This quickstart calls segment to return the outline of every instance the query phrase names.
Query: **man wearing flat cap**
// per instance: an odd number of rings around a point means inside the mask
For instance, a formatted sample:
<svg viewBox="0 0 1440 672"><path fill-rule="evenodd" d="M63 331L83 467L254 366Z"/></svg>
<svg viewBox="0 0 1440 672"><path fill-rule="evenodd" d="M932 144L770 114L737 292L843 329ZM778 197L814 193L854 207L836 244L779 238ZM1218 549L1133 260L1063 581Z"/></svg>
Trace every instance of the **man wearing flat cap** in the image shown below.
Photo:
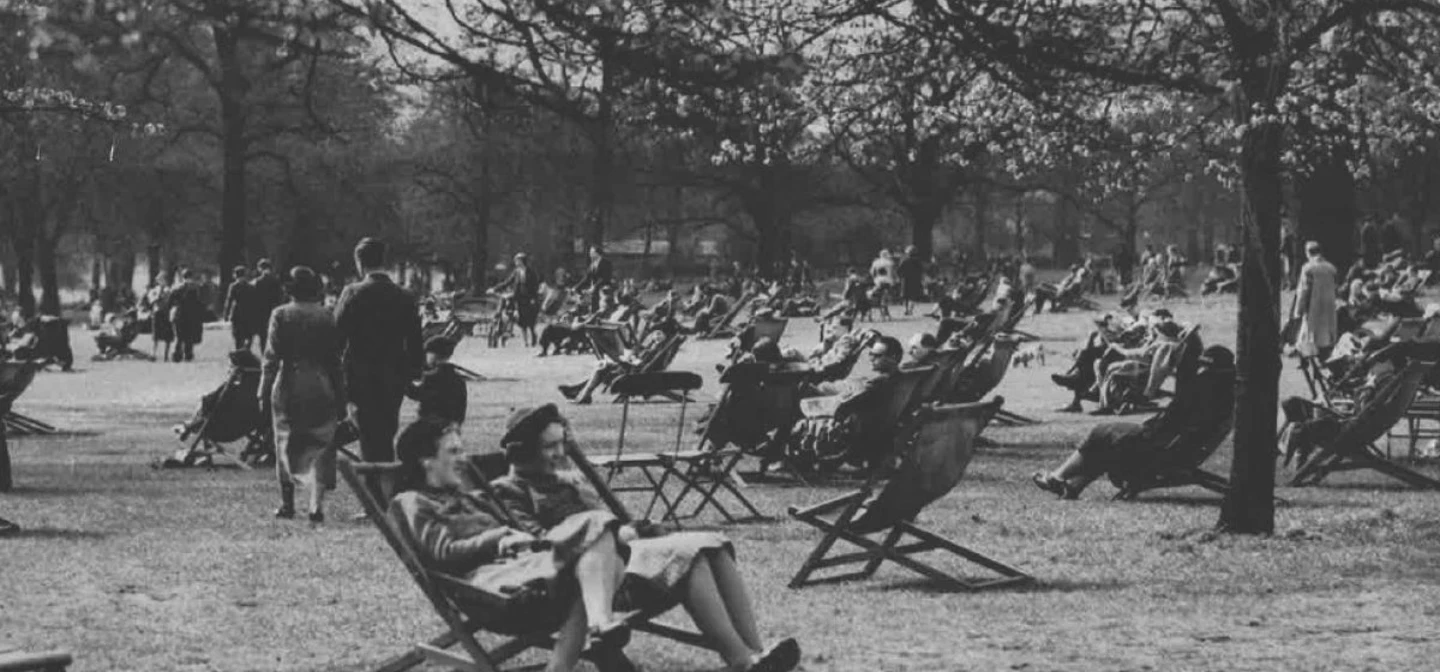
<svg viewBox="0 0 1440 672"><path fill-rule="evenodd" d="M385 271L387 248L382 240L366 237L357 244L354 255L357 269L362 279L345 287L335 305L335 319L341 334L349 410L358 430L362 458L369 463L394 461L394 439L399 426L399 411L410 382L421 374L424 362L422 333L417 302L410 293L396 284ZM373 493L383 501L389 499L376 478L367 482Z"/></svg>

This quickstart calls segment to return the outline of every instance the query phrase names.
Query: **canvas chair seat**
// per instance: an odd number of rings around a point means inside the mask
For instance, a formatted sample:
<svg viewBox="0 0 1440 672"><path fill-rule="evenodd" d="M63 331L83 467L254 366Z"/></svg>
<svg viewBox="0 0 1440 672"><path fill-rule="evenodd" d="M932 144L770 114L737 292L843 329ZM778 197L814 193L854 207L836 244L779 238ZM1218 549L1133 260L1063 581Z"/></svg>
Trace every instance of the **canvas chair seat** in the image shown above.
<svg viewBox="0 0 1440 672"><path fill-rule="evenodd" d="M1004 400L998 398L986 404L926 405L910 416L903 426L892 431L894 458L876 462L860 490L805 508L790 507L791 516L825 533L789 583L790 588L872 577L884 562L891 561L951 588L969 590L1027 583L1034 579L1023 572L916 525L914 520L928 505L950 493L960 481L973 454L977 437ZM976 580L947 573L914 557L928 551L944 552L998 573L998 578ZM859 570L816 578L817 571L861 565ZM862 549L857 552L832 554L836 543L842 541ZM878 541L869 535L884 533Z"/></svg>

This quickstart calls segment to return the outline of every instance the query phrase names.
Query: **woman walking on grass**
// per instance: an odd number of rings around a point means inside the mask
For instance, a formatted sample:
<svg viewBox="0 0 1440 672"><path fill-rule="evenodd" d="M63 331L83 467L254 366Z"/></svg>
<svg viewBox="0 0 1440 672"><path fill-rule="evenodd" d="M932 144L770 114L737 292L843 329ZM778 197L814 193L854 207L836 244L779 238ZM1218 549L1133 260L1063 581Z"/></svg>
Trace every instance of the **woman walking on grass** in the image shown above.
<svg viewBox="0 0 1440 672"><path fill-rule="evenodd" d="M295 484L300 483L309 489L308 513L311 523L323 523L323 499L325 491L335 488L335 450L333 440L338 421L344 416L346 405L341 360L340 337L332 312L322 305L322 283L312 270L306 267L297 267L291 271L288 289L292 301L275 309L270 316L260 397L273 419L277 472L281 493L281 507L274 513L277 518L293 518L296 512L294 502Z"/></svg>

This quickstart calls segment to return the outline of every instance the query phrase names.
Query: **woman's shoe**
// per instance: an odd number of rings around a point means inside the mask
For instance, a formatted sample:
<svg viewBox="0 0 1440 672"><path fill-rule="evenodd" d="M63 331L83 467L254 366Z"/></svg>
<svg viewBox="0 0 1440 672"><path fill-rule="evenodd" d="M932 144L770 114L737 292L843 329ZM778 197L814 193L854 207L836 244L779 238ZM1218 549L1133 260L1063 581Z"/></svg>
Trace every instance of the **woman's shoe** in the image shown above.
<svg viewBox="0 0 1440 672"><path fill-rule="evenodd" d="M1032 482L1040 489L1051 493L1063 498L1067 495L1068 487L1065 481L1053 478L1043 472L1037 472L1032 475Z"/></svg>
<svg viewBox="0 0 1440 672"><path fill-rule="evenodd" d="M308 520L313 524L322 524L325 519L323 512L319 511L315 511L308 514Z"/></svg>
<svg viewBox="0 0 1440 672"><path fill-rule="evenodd" d="M747 670L747 672L788 672L798 665L800 658L800 649L795 639L787 638L777 643L764 652Z"/></svg>
<svg viewBox="0 0 1440 672"><path fill-rule="evenodd" d="M631 636L631 626L623 620L617 620L609 624L601 626L594 626L590 628L589 633L592 647L604 649L622 649L629 643Z"/></svg>
<svg viewBox="0 0 1440 672"><path fill-rule="evenodd" d="M286 505L278 508L273 514L276 519L292 519L295 517L296 513L295 509L291 506Z"/></svg>

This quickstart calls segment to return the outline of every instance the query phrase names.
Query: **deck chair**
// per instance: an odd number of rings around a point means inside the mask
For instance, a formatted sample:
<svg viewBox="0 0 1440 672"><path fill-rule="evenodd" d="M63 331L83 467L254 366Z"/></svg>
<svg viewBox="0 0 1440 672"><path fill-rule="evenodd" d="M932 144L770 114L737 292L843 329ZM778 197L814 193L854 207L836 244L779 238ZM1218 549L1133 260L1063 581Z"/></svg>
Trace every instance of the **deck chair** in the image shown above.
<svg viewBox="0 0 1440 672"><path fill-rule="evenodd" d="M13 360L0 363L0 417L4 423L8 434L13 436L58 434L60 430L49 424L13 411L13 404L28 388L45 364L41 361Z"/></svg>
<svg viewBox="0 0 1440 672"><path fill-rule="evenodd" d="M961 480L974 452L976 438L1004 400L998 398L982 404L932 405L922 407L895 435L896 456L877 465L858 491L801 509L790 507L790 516L825 533L788 585L792 588L872 577L887 559L953 589L972 590L1032 582L1031 576L918 526L914 521L926 506L948 494ZM1001 577L985 580L971 580L947 573L914 557L927 551L940 551L969 561L998 573ZM817 578L813 575L820 570L861 565L857 571ZM841 540L863 549L857 552L832 555L835 544ZM883 533L882 541L870 536Z"/></svg>
<svg viewBox="0 0 1440 672"><path fill-rule="evenodd" d="M801 413L808 430L793 436L790 446L790 453L784 463L789 471L803 481L803 474L818 466L869 463L879 456L871 452L885 449L890 444L885 439L919 406L918 393L922 387L934 374L935 366L899 370L880 384L859 395L843 398L835 396L813 397L801 400ZM858 431L836 434L816 430L834 427L832 419L854 417L858 422ZM873 409L858 414L860 408Z"/></svg>
<svg viewBox="0 0 1440 672"><path fill-rule="evenodd" d="M738 314L753 301L756 295L752 292L743 296L732 306L730 311L708 329L708 331L699 338L710 339L731 336L731 328Z"/></svg>
<svg viewBox="0 0 1440 672"><path fill-rule="evenodd" d="M71 654L59 651L39 652L7 651L0 651L0 672L65 672L69 666L73 662Z"/></svg>
<svg viewBox="0 0 1440 672"><path fill-rule="evenodd" d="M422 563L419 546L402 515L394 515L376 501L364 482L364 476L396 472L400 463L356 463L346 459L338 462L341 476L360 501L360 507L388 544L445 624L445 632L383 663L373 672L403 672L429 661L456 671L479 672L499 672L504 662L531 648L549 648L555 644L552 634L563 618L563 614L555 614L551 622L546 622L546 614L517 613L524 609L507 596L478 589L460 578L432 570ZM497 646L486 649L477 636L481 631L509 637ZM450 649L459 644L459 652Z"/></svg>
<svg viewBox="0 0 1440 672"><path fill-rule="evenodd" d="M672 460L684 476L682 490L671 500L676 519L696 518L707 508L713 508L728 522L769 520L741 490L747 485L735 470L745 455L753 453L776 431L787 429L794 415L799 393L798 380L789 384L780 377L772 375L768 363L748 362L730 365L721 376L722 391L695 449L659 457ZM723 491L750 515L738 518L718 500ZM700 501L687 513L679 512L693 493Z"/></svg>
<svg viewBox="0 0 1440 672"><path fill-rule="evenodd" d="M1394 425L1401 421L1418 394L1421 383L1437 362L1411 360L1396 374L1386 381L1365 401L1356 405L1352 413L1346 414L1316 404L1307 404L1313 417L1326 417L1339 421L1339 432L1321 440L1315 453L1300 466L1290 482L1292 486L1316 485L1332 472L1350 470L1371 469L1416 487L1440 490L1440 482L1392 461L1376 447L1375 443Z"/></svg>
<svg viewBox="0 0 1440 672"><path fill-rule="evenodd" d="M1229 481L1224 477L1200 468L1216 451L1233 430L1234 416L1233 407L1228 409L1224 420L1200 433L1183 433L1172 438L1164 449L1145 464L1127 469L1123 475L1111 474L1111 481L1118 489L1114 500L1133 500L1147 490L1182 487L1194 485L1223 495L1229 491Z"/></svg>
<svg viewBox="0 0 1440 672"><path fill-rule="evenodd" d="M504 663L530 648L550 648L554 645L553 633L566 614L536 613L514 603L512 597L481 590L457 577L429 569L424 565L419 548L403 516L392 514L373 498L364 481L366 475L395 473L400 467L399 463L357 463L340 459L338 466L341 476L359 501L366 516L380 532L446 625L446 631L383 663L373 672L404 672L427 662L464 672L500 672ZM601 660L586 652L584 656L604 669L627 672L635 668L622 656L610 655ZM507 637L504 641L490 648L485 647L475 635L483 631ZM655 631L647 621L656 614L642 613L633 617L636 630ZM483 479L474 479L481 489L489 491ZM450 650L458 643L461 651Z"/></svg>
<svg viewBox="0 0 1440 672"><path fill-rule="evenodd" d="M956 386L942 393L942 398L950 402L975 403L991 394L1003 380L1009 369L1018 344L1017 340L1003 334L991 340L987 348L976 347L972 359L951 383ZM993 420L1007 426L1039 425L1037 420L1001 409L997 411Z"/></svg>
<svg viewBox="0 0 1440 672"><path fill-rule="evenodd" d="M642 492L651 495L644 515L648 519L658 505L663 505L662 520L676 520L675 505L664 489L672 477L683 485L688 483L686 476L679 466L679 456L689 398L688 393L701 388L702 380L698 374L676 371L624 374L612 383L612 388L623 400L622 412L616 450L613 456L594 458L593 464L607 471L606 482L614 492ZM652 452L625 452L625 442L632 399L662 392L679 393L681 405L676 427L674 444L667 458ZM614 479L623 472L630 469L638 470L645 481L636 485L614 486Z"/></svg>
<svg viewBox="0 0 1440 672"><path fill-rule="evenodd" d="M1121 363L1109 369L1100 384L1099 401L1102 407L1121 413L1129 412L1134 406L1150 399L1143 393L1149 388L1157 389L1157 397L1171 394L1160 389L1161 378L1168 378L1182 370L1182 365L1193 364L1203 348L1199 335L1200 325L1194 325L1182 331L1175 345L1148 361L1130 361Z"/></svg>

